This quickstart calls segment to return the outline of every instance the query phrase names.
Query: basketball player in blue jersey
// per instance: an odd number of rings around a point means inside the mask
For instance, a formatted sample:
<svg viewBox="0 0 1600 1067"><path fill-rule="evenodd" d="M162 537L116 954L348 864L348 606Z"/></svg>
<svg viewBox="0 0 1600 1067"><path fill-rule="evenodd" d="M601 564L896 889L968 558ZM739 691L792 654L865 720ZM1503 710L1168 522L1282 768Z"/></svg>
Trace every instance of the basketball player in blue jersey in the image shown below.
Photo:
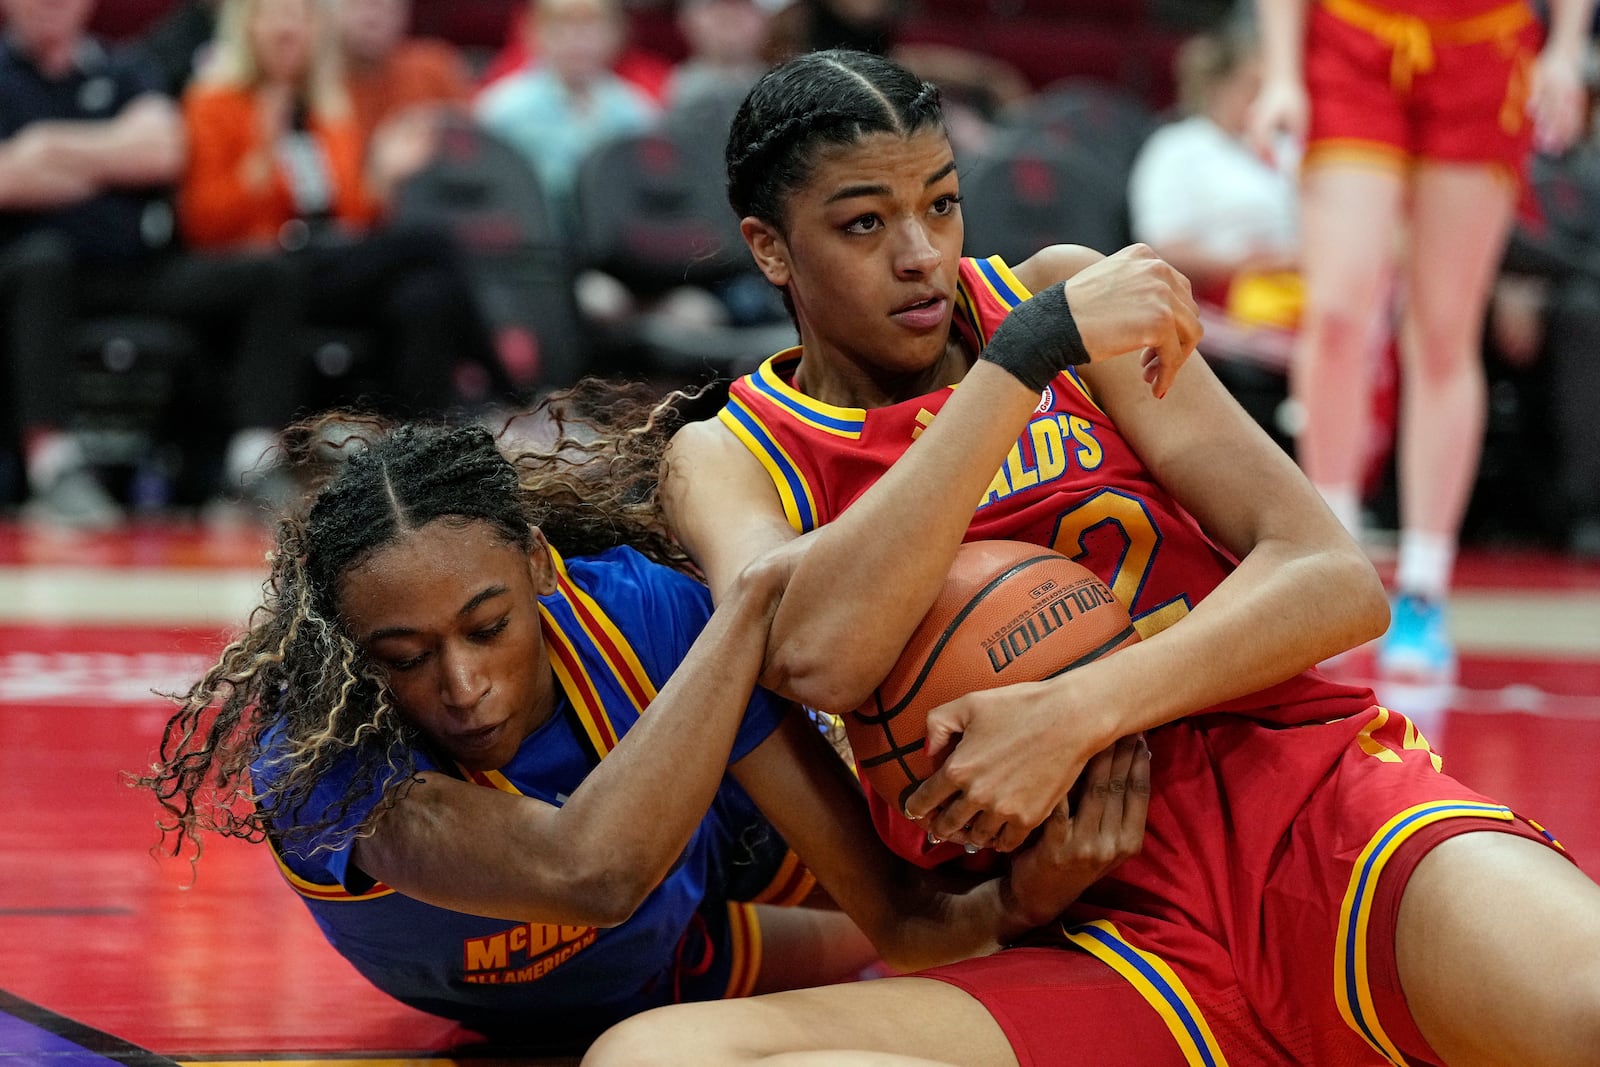
<svg viewBox="0 0 1600 1067"><path fill-rule="evenodd" d="M1100 814L1058 824L999 881L935 884L878 845L853 778L807 715L755 687L771 615L788 581L788 553L779 551L745 568L714 613L705 587L667 564L683 564L627 469L628 449L650 456L645 433L562 436L548 452L506 457L486 430L417 425L394 427L343 416L293 429L287 451L304 456L336 426L349 456L304 514L281 521L266 601L168 722L158 764L140 781L160 798L173 851L199 850L202 830L266 842L331 944L375 985L407 1003L521 1047L580 1047L608 1024L649 1007L806 986L853 976L877 956L908 968L992 950L1048 916L1107 869L1139 848L1149 771L1134 742L1110 749L1090 768ZM844 911L768 907L812 900L817 878ZM618 411L612 395L573 406Z"/></svg>

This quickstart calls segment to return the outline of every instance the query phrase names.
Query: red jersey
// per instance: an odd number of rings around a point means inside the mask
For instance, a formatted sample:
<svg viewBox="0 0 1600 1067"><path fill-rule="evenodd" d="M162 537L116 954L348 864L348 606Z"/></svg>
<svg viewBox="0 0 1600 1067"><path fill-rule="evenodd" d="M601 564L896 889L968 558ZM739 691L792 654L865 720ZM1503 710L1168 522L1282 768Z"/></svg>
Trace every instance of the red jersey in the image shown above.
<svg viewBox="0 0 1600 1067"><path fill-rule="evenodd" d="M1159 484L1074 372L1068 371L1047 386L1032 419L977 506L965 540L1010 539L1046 545L1082 563L1098 575L1128 609L1142 637L1148 638L1181 618L1234 570L1236 563ZM804 533L832 520L863 494L933 421L955 387L877 409L828 406L800 393L790 384L804 352L797 347L775 355L754 372L734 382L719 417L770 473L792 526ZM1362 712L1375 702L1371 689L1337 683L1311 669L1275 686L1205 710L1236 713L1277 725L1326 721ZM961 261L954 324L972 351L979 351L1010 309L1030 295L1000 257ZM879 828L898 852L919 863L934 863L961 851L949 845L930 850L914 825L892 812L867 790Z"/></svg>

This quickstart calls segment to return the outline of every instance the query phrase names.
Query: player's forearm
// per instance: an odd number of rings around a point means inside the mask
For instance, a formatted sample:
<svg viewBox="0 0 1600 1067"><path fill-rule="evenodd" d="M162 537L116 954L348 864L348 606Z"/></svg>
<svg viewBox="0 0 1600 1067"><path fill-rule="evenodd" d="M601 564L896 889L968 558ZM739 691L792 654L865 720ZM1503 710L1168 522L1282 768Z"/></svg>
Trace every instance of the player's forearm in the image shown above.
<svg viewBox="0 0 1600 1067"><path fill-rule="evenodd" d="M561 815L569 863L576 869L589 871L592 885L624 919L667 874L709 808L727 767L729 754L755 685L764 653L766 629L775 595L773 588L741 586L716 611L690 651L636 725L569 800ZM604 850L594 847L597 840L611 843Z"/></svg>
<svg viewBox="0 0 1600 1067"><path fill-rule="evenodd" d="M1072 693L1070 705L1089 718L1091 733L1104 744L1277 684L1337 653L1381 635L1387 623L1387 603L1377 574L1355 547L1308 551L1302 547L1268 540L1253 549L1237 568L1186 616L1155 636L1044 684Z"/></svg>
<svg viewBox="0 0 1600 1067"><path fill-rule="evenodd" d="M835 520L807 536L808 547L775 618L771 644L786 693L812 706L838 712L856 707L888 671L936 595L979 502L1016 441L1039 397L1003 370L981 362L972 369L928 429L860 499Z"/></svg>
<svg viewBox="0 0 1600 1067"><path fill-rule="evenodd" d="M1263 76L1266 81L1303 82L1303 68L1308 2L1304 0L1256 0L1259 32L1263 62Z"/></svg>

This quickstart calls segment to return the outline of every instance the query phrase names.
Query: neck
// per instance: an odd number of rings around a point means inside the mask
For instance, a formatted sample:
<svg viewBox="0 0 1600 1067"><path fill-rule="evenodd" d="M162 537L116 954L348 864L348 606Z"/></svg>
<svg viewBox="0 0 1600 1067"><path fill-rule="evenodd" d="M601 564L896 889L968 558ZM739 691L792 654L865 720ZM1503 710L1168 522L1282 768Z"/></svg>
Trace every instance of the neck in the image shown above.
<svg viewBox="0 0 1600 1067"><path fill-rule="evenodd" d="M880 367L857 361L843 354L831 358L805 355L806 346L802 346L802 356L792 383L797 390L817 401L837 407L870 409L887 406L936 391L961 381L973 361L953 330L940 358L925 369L906 371Z"/></svg>

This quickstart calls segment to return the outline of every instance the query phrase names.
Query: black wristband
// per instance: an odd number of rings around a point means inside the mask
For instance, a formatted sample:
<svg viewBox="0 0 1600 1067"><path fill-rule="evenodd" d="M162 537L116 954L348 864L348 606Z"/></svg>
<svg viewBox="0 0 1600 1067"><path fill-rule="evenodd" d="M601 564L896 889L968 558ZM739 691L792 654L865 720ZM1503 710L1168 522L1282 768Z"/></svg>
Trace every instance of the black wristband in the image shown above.
<svg viewBox="0 0 1600 1067"><path fill-rule="evenodd" d="M1058 283L1037 293L1011 310L985 346L980 358L996 363L1031 389L1042 391L1058 373L1068 367L1088 363L1090 358L1079 333L1064 294L1064 283Z"/></svg>

